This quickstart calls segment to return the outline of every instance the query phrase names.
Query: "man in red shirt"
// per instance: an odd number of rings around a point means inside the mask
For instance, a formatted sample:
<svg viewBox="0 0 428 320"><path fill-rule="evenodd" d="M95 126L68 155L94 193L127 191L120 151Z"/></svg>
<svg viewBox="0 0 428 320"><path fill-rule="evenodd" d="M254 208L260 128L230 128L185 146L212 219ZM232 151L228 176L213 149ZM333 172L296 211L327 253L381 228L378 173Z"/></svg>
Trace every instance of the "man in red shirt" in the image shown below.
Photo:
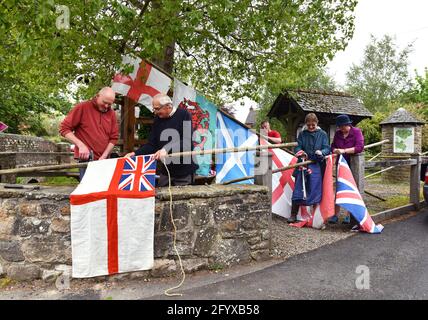
<svg viewBox="0 0 428 320"><path fill-rule="evenodd" d="M110 106L114 103L115 97L115 92L109 87L104 87L95 97L90 100L82 102L74 106L73 108L60 125L59 133L75 145L74 153L74 157L80 161L99 160L107 159L118 140L119 132L115 113ZM85 170L81 170L79 178L83 178ZM94 156L90 160L90 155Z"/></svg>
<svg viewBox="0 0 428 320"><path fill-rule="evenodd" d="M262 134L267 133L270 142L272 142L278 144L282 142L281 136L279 132L274 130L271 130L269 122L266 120L261 123L261 129L265 131L263 132L262 130Z"/></svg>

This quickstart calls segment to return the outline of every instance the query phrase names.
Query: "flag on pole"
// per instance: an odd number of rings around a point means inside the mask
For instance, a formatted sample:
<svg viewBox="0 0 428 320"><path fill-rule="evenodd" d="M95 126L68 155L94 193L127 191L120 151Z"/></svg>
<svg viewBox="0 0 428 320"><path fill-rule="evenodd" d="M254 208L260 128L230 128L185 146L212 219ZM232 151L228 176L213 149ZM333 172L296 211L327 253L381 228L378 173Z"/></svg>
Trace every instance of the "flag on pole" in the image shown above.
<svg viewBox="0 0 428 320"><path fill-rule="evenodd" d="M289 218L291 214L291 209L292 203L291 199L294 188L294 177L292 176L293 170L286 170L272 174L272 212L285 218ZM272 170L295 164L297 162L297 158L281 149L276 148L268 150L272 155ZM270 143L261 137L260 142L261 145L266 145Z"/></svg>
<svg viewBox="0 0 428 320"><path fill-rule="evenodd" d="M0 132L2 132L8 128L8 126L2 122L0 122Z"/></svg>
<svg viewBox="0 0 428 320"><path fill-rule="evenodd" d="M318 205L314 206L300 206L297 218L301 221L291 225L299 227L307 226L318 229L322 228L325 224L328 218L333 216L335 213L334 197L333 182L333 155L329 155L326 159L326 166L323 179L322 186L322 197L321 201Z"/></svg>
<svg viewBox="0 0 428 320"><path fill-rule="evenodd" d="M84 178L70 196L71 212L72 270L72 276L78 278L92 277L132 271L152 269L153 263L154 201L155 189L155 178L156 162L152 155L127 158L111 159L89 162Z"/></svg>
<svg viewBox="0 0 428 320"><path fill-rule="evenodd" d="M142 104L147 107L151 112L152 108L152 99L156 94L163 93L167 93L171 85L171 78L148 63L138 58L133 58L129 56L124 56L122 63L124 65L132 65L132 72L127 75L120 73L116 74L113 79L112 88L114 91L128 97L134 101Z"/></svg>
<svg viewBox="0 0 428 320"><path fill-rule="evenodd" d="M242 152L236 152L217 154L216 157L216 183L220 183L235 179L242 178L248 176L254 175L254 161L255 151L246 151ZM222 112L217 112L217 143L216 148L226 148L241 147L256 146L258 143L258 136L237 122L226 116ZM253 184L255 179L249 179L238 183L242 184Z"/></svg>
<svg viewBox="0 0 428 320"><path fill-rule="evenodd" d="M358 222L360 226L359 231L364 231L368 233L380 233L384 227L380 224L376 225L369 214L361 195L355 182L354 178L347 162L344 157L340 155L338 166L336 193L336 203L352 214L353 216Z"/></svg>
<svg viewBox="0 0 428 320"><path fill-rule="evenodd" d="M191 87L184 84L177 79L174 79L174 86L173 107L186 110L191 114L192 118L193 139L194 151L211 150L215 145L215 137L216 121L217 107L203 96L199 94L196 90ZM196 172L197 175L202 176L209 176L212 162L212 157L209 153L208 155L196 155L196 161L199 166Z"/></svg>

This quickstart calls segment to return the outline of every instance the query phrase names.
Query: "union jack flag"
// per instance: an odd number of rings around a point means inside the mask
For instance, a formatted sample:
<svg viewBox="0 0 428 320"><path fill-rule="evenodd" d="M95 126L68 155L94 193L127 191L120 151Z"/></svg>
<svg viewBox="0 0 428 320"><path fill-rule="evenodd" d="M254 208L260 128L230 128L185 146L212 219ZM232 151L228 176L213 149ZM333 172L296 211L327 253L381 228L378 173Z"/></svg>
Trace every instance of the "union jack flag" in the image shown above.
<svg viewBox="0 0 428 320"><path fill-rule="evenodd" d="M118 190L129 191L150 191L154 190L155 180L156 166L156 162L152 156L145 156L141 157L133 157L125 159L118 186Z"/></svg>
<svg viewBox="0 0 428 320"><path fill-rule="evenodd" d="M358 222L360 226L359 231L364 231L368 233L380 233L384 227L380 224L376 225L369 214L364 202L358 189L348 164L342 154L339 159L338 166L336 193L336 204L342 207L346 210L349 211Z"/></svg>

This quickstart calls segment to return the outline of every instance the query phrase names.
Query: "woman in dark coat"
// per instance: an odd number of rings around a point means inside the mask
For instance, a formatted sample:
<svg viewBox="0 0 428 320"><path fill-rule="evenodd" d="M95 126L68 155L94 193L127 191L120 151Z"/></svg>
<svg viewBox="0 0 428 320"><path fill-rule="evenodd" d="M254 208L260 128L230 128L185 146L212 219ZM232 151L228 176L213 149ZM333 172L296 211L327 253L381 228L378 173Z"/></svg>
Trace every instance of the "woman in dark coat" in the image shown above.
<svg viewBox="0 0 428 320"><path fill-rule="evenodd" d="M322 165L324 161L324 157L328 155L331 151L327 135L325 131L318 127L318 117L313 113L308 113L305 118L305 125L302 130L297 139L298 145L295 149L296 156L299 158L299 162L303 161L312 160L316 162L305 167L298 167L293 174L295 177L295 186L292 198L292 209L290 218L287 221L291 223L296 221L298 209L300 205L310 206L320 204L322 196Z"/></svg>

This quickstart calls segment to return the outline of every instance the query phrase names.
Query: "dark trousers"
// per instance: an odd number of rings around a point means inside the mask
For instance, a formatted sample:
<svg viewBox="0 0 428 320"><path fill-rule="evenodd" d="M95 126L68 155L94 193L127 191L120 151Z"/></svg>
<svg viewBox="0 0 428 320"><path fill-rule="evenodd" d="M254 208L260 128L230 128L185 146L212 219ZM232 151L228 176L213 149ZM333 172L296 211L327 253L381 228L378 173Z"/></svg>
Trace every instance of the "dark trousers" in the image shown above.
<svg viewBox="0 0 428 320"><path fill-rule="evenodd" d="M180 186L189 185L193 184L194 180L194 174L188 174L190 175L180 176L171 176L171 185L174 186ZM168 175L165 175L161 173L159 176L159 181L158 179L157 187L164 187L169 186L169 182Z"/></svg>

